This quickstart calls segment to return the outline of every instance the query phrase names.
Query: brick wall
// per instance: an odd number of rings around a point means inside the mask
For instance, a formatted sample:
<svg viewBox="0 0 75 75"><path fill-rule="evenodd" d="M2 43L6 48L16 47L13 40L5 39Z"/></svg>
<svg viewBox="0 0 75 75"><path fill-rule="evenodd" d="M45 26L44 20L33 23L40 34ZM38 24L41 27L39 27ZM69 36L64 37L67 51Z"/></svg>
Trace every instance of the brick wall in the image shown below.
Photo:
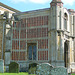
<svg viewBox="0 0 75 75"><path fill-rule="evenodd" d="M12 60L21 60L19 61L23 60L27 60L27 53L28 51L26 47L27 47L27 43L32 42L33 44L33 40L34 41L38 42L36 43L37 45L37 50L38 48L37 52L38 50L37 54L38 60L48 60L48 16L37 16L39 17L34 17L21 19L21 20L22 21L14 22L13 26L12 30L13 28L12 32L13 30L12 43Z"/></svg>

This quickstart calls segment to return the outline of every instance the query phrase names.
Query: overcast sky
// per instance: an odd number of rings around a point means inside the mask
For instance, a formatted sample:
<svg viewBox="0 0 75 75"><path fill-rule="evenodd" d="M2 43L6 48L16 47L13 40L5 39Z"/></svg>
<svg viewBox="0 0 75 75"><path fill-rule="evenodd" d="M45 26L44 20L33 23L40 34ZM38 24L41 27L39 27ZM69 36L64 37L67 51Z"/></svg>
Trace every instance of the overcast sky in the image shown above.
<svg viewBox="0 0 75 75"><path fill-rule="evenodd" d="M0 2L1 2L5 4L18 10L23 12L33 10L41 9L45 8L49 8L50 6L50 2L53 0L0 0ZM64 2L64 7L70 9L74 9L75 11L75 0L62 0L63 4Z"/></svg>

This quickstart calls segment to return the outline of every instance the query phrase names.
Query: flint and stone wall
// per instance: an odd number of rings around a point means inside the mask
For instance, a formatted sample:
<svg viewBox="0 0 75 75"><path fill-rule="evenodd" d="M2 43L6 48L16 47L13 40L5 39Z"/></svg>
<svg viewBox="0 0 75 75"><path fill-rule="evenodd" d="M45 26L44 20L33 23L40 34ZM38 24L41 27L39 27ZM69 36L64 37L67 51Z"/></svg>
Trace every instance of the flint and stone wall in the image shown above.
<svg viewBox="0 0 75 75"><path fill-rule="evenodd" d="M4 60L0 60L0 73L4 73Z"/></svg>

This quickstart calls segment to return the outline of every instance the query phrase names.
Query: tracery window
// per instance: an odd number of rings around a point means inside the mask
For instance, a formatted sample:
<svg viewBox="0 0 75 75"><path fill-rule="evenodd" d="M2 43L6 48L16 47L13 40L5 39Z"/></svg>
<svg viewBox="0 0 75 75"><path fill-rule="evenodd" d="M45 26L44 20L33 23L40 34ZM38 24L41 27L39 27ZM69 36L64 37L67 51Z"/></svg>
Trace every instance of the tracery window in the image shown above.
<svg viewBox="0 0 75 75"><path fill-rule="evenodd" d="M74 51L74 63L75 61L75 49Z"/></svg>
<svg viewBox="0 0 75 75"><path fill-rule="evenodd" d="M66 13L64 15L64 27L66 31L67 29L67 25L68 17Z"/></svg>

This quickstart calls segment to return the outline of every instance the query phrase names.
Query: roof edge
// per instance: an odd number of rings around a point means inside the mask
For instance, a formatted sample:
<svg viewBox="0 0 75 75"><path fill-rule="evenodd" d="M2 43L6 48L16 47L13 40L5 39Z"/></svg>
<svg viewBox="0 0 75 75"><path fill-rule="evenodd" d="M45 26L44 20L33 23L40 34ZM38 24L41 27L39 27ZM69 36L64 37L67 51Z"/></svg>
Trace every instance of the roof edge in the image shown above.
<svg viewBox="0 0 75 75"><path fill-rule="evenodd" d="M2 6L12 11L17 12L22 12L20 11L15 9L2 3L0 1L0 6Z"/></svg>
<svg viewBox="0 0 75 75"><path fill-rule="evenodd" d="M44 9L39 9L33 10L22 12L15 13L12 15L20 15L26 13L31 13L39 11L49 10L51 8L42 8Z"/></svg>

